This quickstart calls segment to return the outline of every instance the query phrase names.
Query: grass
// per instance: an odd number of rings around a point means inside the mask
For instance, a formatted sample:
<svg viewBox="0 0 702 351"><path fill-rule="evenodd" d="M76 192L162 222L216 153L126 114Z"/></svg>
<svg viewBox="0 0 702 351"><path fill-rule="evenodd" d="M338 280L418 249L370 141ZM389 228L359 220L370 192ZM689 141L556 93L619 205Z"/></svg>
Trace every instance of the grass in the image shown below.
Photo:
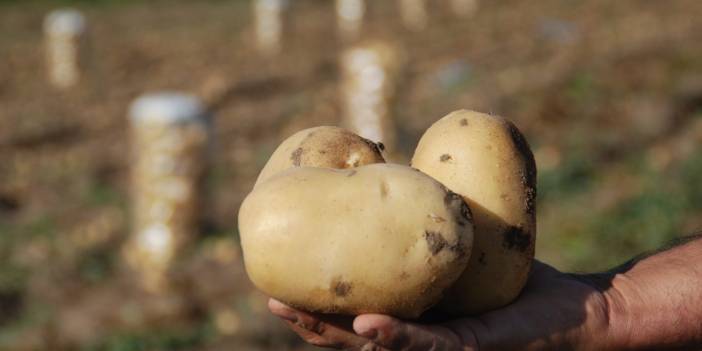
<svg viewBox="0 0 702 351"><path fill-rule="evenodd" d="M597 84L593 75L585 71L576 74L571 79L566 86L565 95L567 97L576 103L576 104L583 105L590 103L599 98L600 89Z"/></svg>
<svg viewBox="0 0 702 351"><path fill-rule="evenodd" d="M540 202L557 201L560 199L571 197L591 190L593 185L597 170L591 155L576 150L572 150L565 153L569 155L559 167L554 169L538 173L538 198Z"/></svg>
<svg viewBox="0 0 702 351"><path fill-rule="evenodd" d="M628 165L625 169L638 178L641 184L637 192L617 202L614 206L598 209L593 206L598 188L598 177L602 175L587 161L587 157L577 156L566 161L561 167L540 176L540 203L550 209L557 208L557 214L546 223L541 238L555 241L546 245L550 251L559 251L564 270L597 271L610 268L644 252L656 249L678 237L690 234L685 232L685 222L702 211L702 157L699 151L696 155L669 170L656 171L641 162L640 157L634 156L620 162Z"/></svg>
<svg viewBox="0 0 702 351"><path fill-rule="evenodd" d="M117 206L121 208L126 208L127 202L125 195L116 188L110 184L103 182L92 180L89 185L80 195L84 206L91 208L109 206Z"/></svg>

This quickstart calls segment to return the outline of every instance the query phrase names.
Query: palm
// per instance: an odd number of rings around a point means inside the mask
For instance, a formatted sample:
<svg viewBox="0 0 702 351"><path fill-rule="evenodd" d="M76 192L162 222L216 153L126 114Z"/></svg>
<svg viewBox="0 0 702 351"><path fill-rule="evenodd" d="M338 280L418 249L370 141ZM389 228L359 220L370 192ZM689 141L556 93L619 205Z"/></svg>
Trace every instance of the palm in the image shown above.
<svg viewBox="0 0 702 351"><path fill-rule="evenodd" d="M595 286L580 278L561 273L543 263L535 262L531 277L521 296L512 304L501 309L473 318L464 318L436 324L421 324L404 322L388 316L373 314L361 315L356 317L317 315L295 310L273 299L269 304L271 311L285 320L291 328L307 342L324 347L360 349L364 347L391 350L508 350L512 349L527 350L574 349L597 349L597 345L574 345L574 341L583 333L598 332L600 327L606 324L606 302L603 295Z"/></svg>

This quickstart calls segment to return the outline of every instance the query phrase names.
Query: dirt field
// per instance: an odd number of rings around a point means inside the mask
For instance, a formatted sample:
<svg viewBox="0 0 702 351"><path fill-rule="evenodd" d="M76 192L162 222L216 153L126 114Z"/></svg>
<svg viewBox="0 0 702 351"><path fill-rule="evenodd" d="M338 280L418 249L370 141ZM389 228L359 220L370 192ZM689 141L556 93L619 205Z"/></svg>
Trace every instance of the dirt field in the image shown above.
<svg viewBox="0 0 702 351"><path fill-rule="evenodd" d="M293 0L282 55L264 59L253 50L249 1L97 1L70 2L87 15L90 31L85 77L77 88L60 92L47 84L43 53L42 20L47 11L65 3L0 0L0 350L310 350L265 311L265 297L253 290L243 270L238 243L236 217L239 205L272 151L282 139L301 128L341 123L338 56L344 45L336 36L333 1ZM693 0L653 1L482 1L477 14L470 19L456 19L443 1L432 2L429 27L417 34L404 29L396 14L395 1L371 1L363 36L390 41L404 48L407 62L394 108L402 158L407 161L421 133L438 118L455 109L468 108L510 117L525 133L536 155L539 171L539 237L536 251L539 258L565 270L594 271L609 268L643 251L653 249L676 237L702 229L702 2ZM119 248L129 233L128 163L130 154L126 114L130 102L142 93L157 90L183 90L204 98L214 115L216 147L206 189L210 200L202 236L173 269L174 289L162 297L136 289L132 273L120 262Z"/></svg>

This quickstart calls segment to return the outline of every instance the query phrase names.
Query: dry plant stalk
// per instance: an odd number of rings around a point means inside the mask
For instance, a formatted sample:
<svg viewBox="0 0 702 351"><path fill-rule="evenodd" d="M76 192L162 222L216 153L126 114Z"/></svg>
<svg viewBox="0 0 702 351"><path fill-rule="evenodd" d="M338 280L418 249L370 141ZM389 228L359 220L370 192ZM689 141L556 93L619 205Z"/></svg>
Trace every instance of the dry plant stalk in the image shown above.
<svg viewBox="0 0 702 351"><path fill-rule="evenodd" d="M192 96L175 93L160 93L141 97L132 104L130 111L133 161L132 165L133 231L124 250L125 261L139 274L144 287L149 291L158 292L167 287L167 273L175 258L197 235L201 204L201 186L206 167L207 151L209 143L209 129L205 111L200 102Z"/></svg>

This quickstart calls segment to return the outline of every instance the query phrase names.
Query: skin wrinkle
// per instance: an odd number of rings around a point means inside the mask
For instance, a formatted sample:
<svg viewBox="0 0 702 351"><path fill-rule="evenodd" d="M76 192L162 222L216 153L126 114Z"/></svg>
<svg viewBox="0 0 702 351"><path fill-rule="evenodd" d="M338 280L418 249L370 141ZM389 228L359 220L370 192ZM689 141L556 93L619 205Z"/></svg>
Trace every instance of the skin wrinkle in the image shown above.
<svg viewBox="0 0 702 351"><path fill-rule="evenodd" d="M453 351L454 350L459 351L462 345L459 338L447 328L442 328L443 334L444 336L441 338L436 337L436 336L432 338L432 350L449 350Z"/></svg>
<svg viewBox="0 0 702 351"><path fill-rule="evenodd" d="M573 331L573 335L568 337L568 340L574 340L579 335L601 335L601 339L607 340L609 328L608 303L602 293L598 293L597 295L589 295L590 299L586 300L586 310L584 322L580 326L577 331Z"/></svg>
<svg viewBox="0 0 702 351"><path fill-rule="evenodd" d="M632 330L631 319L626 319L621 322L617 316L621 316L626 315L626 311L630 310L632 306L631 297L623 293L620 285L633 284L633 283L625 274L618 274L612 282L612 287L604 293L610 307L608 312L610 328L611 328L610 333L614 335L613 340L621 340L621 345L623 346L628 344L632 337Z"/></svg>
<svg viewBox="0 0 702 351"><path fill-rule="evenodd" d="M381 351L381 348L373 343L367 343L360 348L360 351Z"/></svg>
<svg viewBox="0 0 702 351"><path fill-rule="evenodd" d="M693 283L702 280L697 269L689 262L700 255L700 243L687 245L700 237L684 238L676 242L683 243L657 256L643 255L644 260L631 262L629 271L617 275L613 281L613 288L608 294L618 301L620 305L614 315L625 317L618 322L614 321L613 333L617 333L615 339L623 340L620 345L643 348L679 348L687 342L695 341L699 343L702 339L698 328L696 333L693 321L698 321L702 314L702 310L696 312L689 309L689 302L699 298L699 287ZM660 310L668 313L660 314Z"/></svg>
<svg viewBox="0 0 702 351"><path fill-rule="evenodd" d="M390 333L388 342L383 342L380 344L388 344L391 349L395 349L404 350L408 349L411 345L411 341L409 337L408 325L405 324L400 327L401 332L395 333ZM392 330L397 329L397 323L393 321L393 326Z"/></svg>
<svg viewBox="0 0 702 351"><path fill-rule="evenodd" d="M458 340L458 344L462 346L461 349L465 351L466 350L468 350L466 344L467 346L467 340L463 337L462 333L455 329L453 326L449 325L444 325L444 326L453 337L457 340ZM479 350L479 346L478 348L475 350ZM472 333L472 331L467 331ZM476 339L474 335L474 339L478 340Z"/></svg>
<svg viewBox="0 0 702 351"><path fill-rule="evenodd" d="M320 335L324 334L326 327L325 323L324 323L320 321L318 322L314 322L311 329L310 330L317 334L321 334Z"/></svg>
<svg viewBox="0 0 702 351"><path fill-rule="evenodd" d="M459 324L458 328L454 326L446 327L455 334L456 338L458 341L462 351L476 351L481 350L481 344L477 334L473 329L465 326L461 328ZM478 318L479 323L483 322ZM463 329L462 331L459 329Z"/></svg>
<svg viewBox="0 0 702 351"><path fill-rule="evenodd" d="M602 301L604 304L600 312L603 317L602 320L604 324L604 331L607 335L606 334L606 339L611 340L612 338L611 332L612 324L611 302L605 294L601 293ZM599 332L598 330L594 332Z"/></svg>
<svg viewBox="0 0 702 351"><path fill-rule="evenodd" d="M439 348L437 337L436 338L435 336L431 338L431 344L429 349L427 350L432 351L439 351L448 350L448 349L447 345L446 347Z"/></svg>
<svg viewBox="0 0 702 351"><path fill-rule="evenodd" d="M496 330L493 328L491 328L491 324L488 318L484 316L479 316L473 319L479 322L480 326L483 328L482 332L475 331L476 339L476 343L481 346L477 349L482 351L482 347L486 347L486 350L489 350L489 346L492 341L493 344L495 339L494 335L491 335L491 331ZM482 335L483 336L482 340L478 335Z"/></svg>
<svg viewBox="0 0 702 351"><path fill-rule="evenodd" d="M397 323L394 319L391 325L388 329L390 330L389 334L386 330L379 331L377 340L379 340L381 344L388 345L393 349L405 349L409 345L409 341L407 329L407 325L401 325L401 332L397 333L393 333L393 330L397 329ZM398 338L398 334L403 337Z"/></svg>
<svg viewBox="0 0 702 351"><path fill-rule="evenodd" d="M325 323L321 320L313 319L310 321L308 317L306 321L300 318L296 324L300 327L316 334L323 335L326 329Z"/></svg>
<svg viewBox="0 0 702 351"><path fill-rule="evenodd" d="M482 350L482 347L483 343L479 337L479 333L471 328L467 328L470 333L472 333L474 338L476 347L475 350ZM475 320L484 331L490 330L487 328L487 324L481 316L475 318ZM464 338L461 340L465 342Z"/></svg>
<svg viewBox="0 0 702 351"><path fill-rule="evenodd" d="M611 339L612 317L613 319L614 314L612 310L612 297L606 293L609 288L602 286L608 284L607 282L602 282L606 279L610 281L612 280L612 274L603 274L601 275L580 276L574 275L569 275L572 279L590 286L600 292L604 306L601 306L599 313L603 316L602 321L604 324L604 331L607 335L606 339ZM584 328L588 323L583 323ZM596 333L603 332L598 330L597 329ZM586 329L584 332L588 332ZM609 277L608 279L604 277Z"/></svg>
<svg viewBox="0 0 702 351"><path fill-rule="evenodd" d="M324 336L315 334L308 330L299 326L298 324L286 321L290 328L292 329L302 337L304 341L313 345L323 347L327 346L336 347L340 347L344 344L340 341L335 345L329 342Z"/></svg>

